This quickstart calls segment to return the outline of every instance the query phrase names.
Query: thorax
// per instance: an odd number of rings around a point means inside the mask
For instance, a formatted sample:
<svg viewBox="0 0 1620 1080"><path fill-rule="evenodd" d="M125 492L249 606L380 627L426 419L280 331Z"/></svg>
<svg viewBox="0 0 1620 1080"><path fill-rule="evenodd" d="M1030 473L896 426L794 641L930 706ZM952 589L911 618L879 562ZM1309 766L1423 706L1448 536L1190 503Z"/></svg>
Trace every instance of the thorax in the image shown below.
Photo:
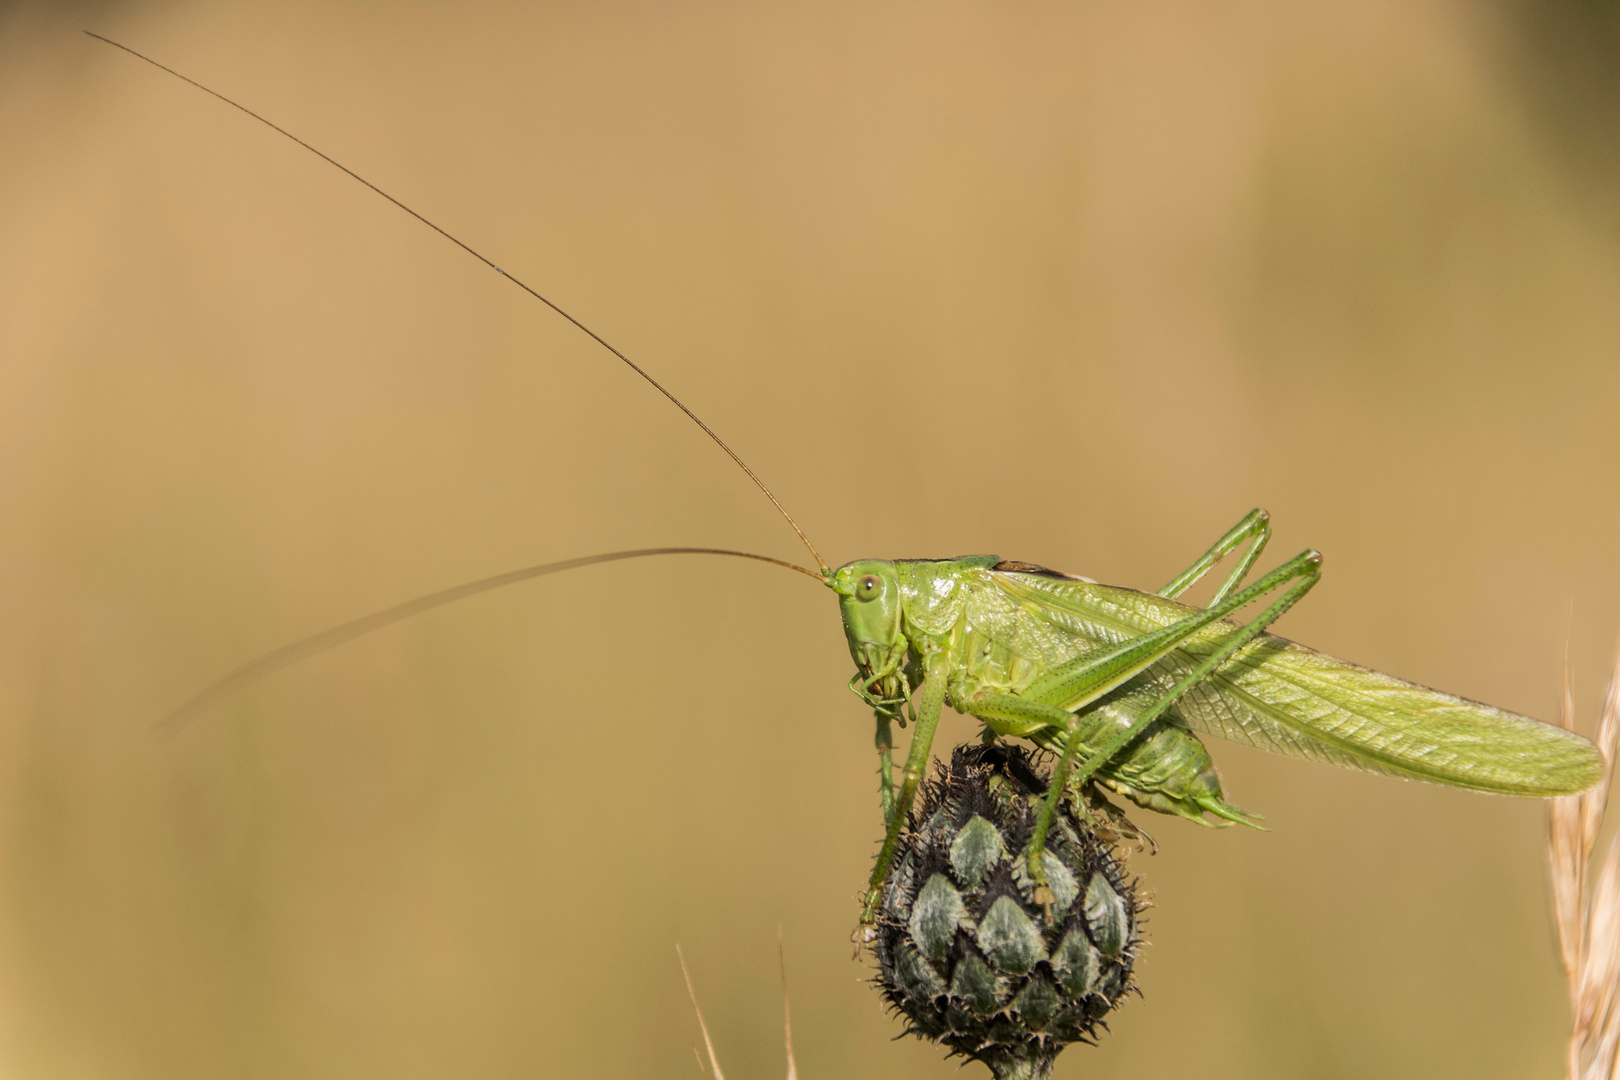
<svg viewBox="0 0 1620 1080"><path fill-rule="evenodd" d="M1015 598L996 583L993 557L971 557L963 559L896 563L902 600L902 624L912 657L907 676L915 687L930 663L945 664L952 696L967 696L982 688L1018 693L1052 665L1072 657L1088 646L1043 617L1038 606Z"/></svg>

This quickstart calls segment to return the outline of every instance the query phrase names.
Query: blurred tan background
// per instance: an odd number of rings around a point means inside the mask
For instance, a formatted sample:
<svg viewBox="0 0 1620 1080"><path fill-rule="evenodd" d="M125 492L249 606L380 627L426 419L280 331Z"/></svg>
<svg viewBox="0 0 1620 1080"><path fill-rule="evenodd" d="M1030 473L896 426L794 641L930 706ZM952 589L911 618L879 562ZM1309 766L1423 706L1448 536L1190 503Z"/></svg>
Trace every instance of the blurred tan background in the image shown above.
<svg viewBox="0 0 1620 1080"><path fill-rule="evenodd" d="M537 285L667 381L765 476L830 559L996 552L1134 586L1157 588L1253 505L1276 515L1275 559L1312 545L1328 553L1326 582L1281 627L1290 636L1395 674L1552 719L1568 640L1582 720L1591 723L1620 627L1620 190L1608 14L1600 7L1349 1L1313 4L1185 2L1065 5L103 4L0 8L0 1076L25 1077L691 1077L697 1034L674 955L681 942L731 1080L782 1075L776 928L785 940L802 1077L949 1077L955 1069L884 1016L847 944L878 826L867 713L843 688L851 669L830 597L772 568L699 560L628 563L531 583L432 614L276 676L164 738L155 719L220 673L286 640L418 594L517 566L620 547L710 543L802 557L766 502L685 419L580 334L375 196L227 107L79 33L90 27L150 53L306 137ZM1141 988L1101 1047L1070 1050L1063 1077L1557 1077L1566 1016L1545 898L1541 806L1353 775L1214 745L1234 802L1268 816L1270 834L1147 821L1163 848L1133 864L1157 896Z"/></svg>

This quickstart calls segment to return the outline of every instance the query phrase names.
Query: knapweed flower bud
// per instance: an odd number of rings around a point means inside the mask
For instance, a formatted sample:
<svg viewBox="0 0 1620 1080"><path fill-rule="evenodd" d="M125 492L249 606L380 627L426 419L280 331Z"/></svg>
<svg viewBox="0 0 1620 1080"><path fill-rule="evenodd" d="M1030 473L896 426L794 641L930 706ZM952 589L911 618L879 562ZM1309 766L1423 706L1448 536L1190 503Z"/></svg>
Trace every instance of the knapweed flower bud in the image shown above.
<svg viewBox="0 0 1620 1080"><path fill-rule="evenodd" d="M924 789L901 840L880 907L873 947L880 970L875 980L892 1006L909 1020L909 1032L946 1046L952 1053L984 1062L998 1080L1034 1080L1049 1077L1055 1057L1072 1041L1092 1041L1100 1023L1130 989L1141 907L1113 849L1064 801L1049 834L1042 862L1052 903L1040 904L1024 858L1047 779L1020 747L994 744L956 747L949 768L938 767Z"/></svg>

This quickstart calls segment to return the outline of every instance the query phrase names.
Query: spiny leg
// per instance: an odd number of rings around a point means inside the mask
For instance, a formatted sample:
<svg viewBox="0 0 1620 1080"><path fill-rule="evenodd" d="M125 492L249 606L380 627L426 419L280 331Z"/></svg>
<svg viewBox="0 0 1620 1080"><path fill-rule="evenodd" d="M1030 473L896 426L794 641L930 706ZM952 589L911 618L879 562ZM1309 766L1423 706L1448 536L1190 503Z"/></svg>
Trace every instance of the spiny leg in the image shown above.
<svg viewBox="0 0 1620 1080"><path fill-rule="evenodd" d="M928 763L934 734L939 721L945 694L945 673L943 663L937 660L931 663L923 683L910 746L901 779L900 789L889 812L886 835L871 876L861 918L862 928L870 928L874 923L882 887L887 877L896 846Z"/></svg>
<svg viewBox="0 0 1620 1080"><path fill-rule="evenodd" d="M892 753L893 747L892 724L897 718L904 727L903 711L908 705L908 698L900 695L885 697L879 690L886 676L893 673L894 668L888 668L871 677L859 672L848 682L848 688L874 709L875 725L874 742L879 758L880 803L883 819L887 825L894 802L893 769Z"/></svg>
<svg viewBox="0 0 1620 1080"><path fill-rule="evenodd" d="M886 825L891 817L895 798L892 753L893 745L892 726L889 717L878 715L876 721L875 744L879 759L880 800L883 817Z"/></svg>
<svg viewBox="0 0 1620 1080"><path fill-rule="evenodd" d="M1065 785L1071 782L1080 787L1185 694L1208 677L1262 633L1320 580L1321 554L1308 550L1223 603L1222 607L1243 606L1291 581L1289 587L1256 618L1245 624L1129 726L1104 742L1070 778L1069 772L1079 741L1071 738L1053 773L1050 788L1041 808L1028 851L1028 865L1033 879L1045 885L1041 857L1057 804Z"/></svg>
<svg viewBox="0 0 1620 1080"><path fill-rule="evenodd" d="M950 704L982 721L995 735L1009 737L1028 737L1052 726L1066 731L1074 726L1074 716L1067 709L1028 697L999 691L981 690L963 700L949 699Z"/></svg>
<svg viewBox="0 0 1620 1080"><path fill-rule="evenodd" d="M1226 556L1248 541L1253 541L1208 605L1212 607L1220 603L1234 589L1240 585L1262 553L1270 537L1269 513L1262 509L1254 509L1247 515L1202 556L1173 580L1158 591L1157 595L1169 599L1175 599L1193 585Z"/></svg>

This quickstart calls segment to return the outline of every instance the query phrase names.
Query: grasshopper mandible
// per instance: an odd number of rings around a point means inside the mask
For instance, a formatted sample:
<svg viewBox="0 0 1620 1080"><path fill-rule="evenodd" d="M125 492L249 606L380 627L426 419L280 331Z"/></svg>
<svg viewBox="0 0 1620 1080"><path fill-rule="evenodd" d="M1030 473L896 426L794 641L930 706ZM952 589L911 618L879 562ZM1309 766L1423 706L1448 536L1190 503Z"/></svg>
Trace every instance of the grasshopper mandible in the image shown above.
<svg viewBox="0 0 1620 1080"><path fill-rule="evenodd" d="M929 758L934 731L946 704L983 722L988 737L1023 737L1054 753L1057 764L1025 856L1032 881L1045 888L1044 842L1058 801L1093 784L1150 809L1206 824L1257 824L1254 818L1226 802L1212 761L1198 734L1211 734L1289 756L1480 791L1542 797L1572 794L1597 783L1605 765L1594 745L1572 732L1341 661L1265 632L1321 578L1321 555L1307 550L1245 587L1270 535L1269 517L1259 509L1246 516L1188 568L1154 594L1112 586L991 555L935 560L861 560L833 569L755 472L703 421L651 375L567 312L460 240L313 147L235 102L117 43L107 41L252 116L341 170L436 231L578 327L674 403L744 471L790 525L817 565L813 569L763 555L726 549L675 547L613 552L526 568L421 597L291 644L249 663L201 692L169 717L178 718L251 680L409 616L507 584L587 565L656 555L705 554L767 562L809 577L836 593L855 672L849 688L874 711L885 836L868 884L861 922L868 926ZM1229 555L1237 562L1206 608L1187 607L1176 599ZM912 725L912 740L896 783L892 731L896 723ZM1253 603L1265 606L1245 623L1235 617Z"/></svg>

